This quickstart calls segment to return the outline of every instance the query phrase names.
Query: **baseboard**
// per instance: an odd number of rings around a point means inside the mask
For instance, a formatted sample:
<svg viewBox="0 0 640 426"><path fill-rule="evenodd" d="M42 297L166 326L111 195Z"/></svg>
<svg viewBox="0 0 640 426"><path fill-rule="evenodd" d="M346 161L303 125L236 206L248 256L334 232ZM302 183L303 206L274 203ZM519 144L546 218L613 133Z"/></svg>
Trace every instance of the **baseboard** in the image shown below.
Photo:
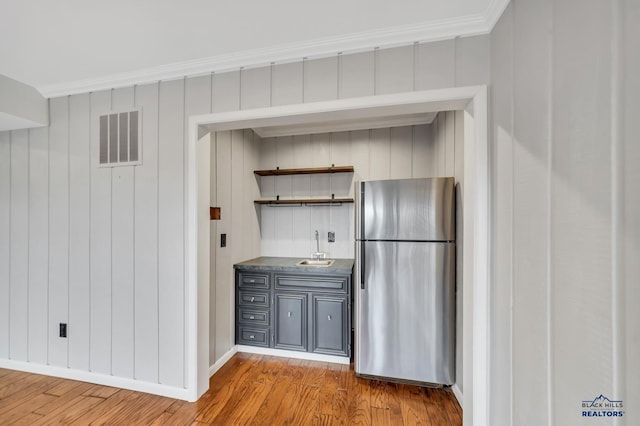
<svg viewBox="0 0 640 426"><path fill-rule="evenodd" d="M451 386L451 389L458 402L460 406L464 411L463 400L463 396L462 392L456 383Z"/></svg>
<svg viewBox="0 0 640 426"><path fill-rule="evenodd" d="M126 378L118 377L100 373L72 369L5 359L0 359L0 368L8 369L74 380L146 393L172 398L184 400L189 400L189 394L188 389L175 387Z"/></svg>
<svg viewBox="0 0 640 426"><path fill-rule="evenodd" d="M252 353L256 354L276 356L324 362L328 362L347 365L350 364L350 359L346 357L311 353L285 350L280 349L266 348L242 345L237 345L237 352Z"/></svg>
<svg viewBox="0 0 640 426"><path fill-rule="evenodd" d="M209 375L210 377L214 375L224 364L230 360L232 356L236 354L238 351L236 346L233 346L230 350L223 354L221 358L217 360L214 364L210 366L209 371Z"/></svg>

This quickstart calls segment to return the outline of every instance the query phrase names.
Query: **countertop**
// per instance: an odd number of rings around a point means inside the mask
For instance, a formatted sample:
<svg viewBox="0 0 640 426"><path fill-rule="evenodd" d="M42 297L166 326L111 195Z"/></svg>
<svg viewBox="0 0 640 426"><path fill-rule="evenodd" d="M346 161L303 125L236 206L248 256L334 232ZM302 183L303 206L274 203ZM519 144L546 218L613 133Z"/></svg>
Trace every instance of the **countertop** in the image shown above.
<svg viewBox="0 0 640 426"><path fill-rule="evenodd" d="M351 274L354 263L354 259L335 259L335 262L329 267L296 266L296 263L305 258L283 257L260 257L253 259L235 264L233 268L245 270L288 272L317 275L320 274Z"/></svg>

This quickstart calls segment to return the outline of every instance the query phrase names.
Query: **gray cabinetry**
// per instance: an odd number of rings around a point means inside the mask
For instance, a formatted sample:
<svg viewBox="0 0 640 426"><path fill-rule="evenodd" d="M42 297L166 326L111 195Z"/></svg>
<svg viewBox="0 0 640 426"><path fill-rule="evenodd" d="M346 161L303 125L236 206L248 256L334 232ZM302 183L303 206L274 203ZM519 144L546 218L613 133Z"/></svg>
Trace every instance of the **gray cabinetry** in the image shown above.
<svg viewBox="0 0 640 426"><path fill-rule="evenodd" d="M256 346L337 356L351 357L351 274L320 272L310 269L301 270L301 273L270 271L267 266L257 271L255 269L245 270L236 265L236 343L243 345Z"/></svg>
<svg viewBox="0 0 640 426"><path fill-rule="evenodd" d="M315 295L314 293L312 300L313 329L311 347L311 352L335 355L343 355L348 353L348 338L349 334L347 317L348 313L348 299L344 296L337 296Z"/></svg>
<svg viewBox="0 0 640 426"><path fill-rule="evenodd" d="M275 297L275 325L274 348L283 349L307 351L307 324L308 318L307 314L308 298L307 294L303 293L283 292L280 293L276 292Z"/></svg>

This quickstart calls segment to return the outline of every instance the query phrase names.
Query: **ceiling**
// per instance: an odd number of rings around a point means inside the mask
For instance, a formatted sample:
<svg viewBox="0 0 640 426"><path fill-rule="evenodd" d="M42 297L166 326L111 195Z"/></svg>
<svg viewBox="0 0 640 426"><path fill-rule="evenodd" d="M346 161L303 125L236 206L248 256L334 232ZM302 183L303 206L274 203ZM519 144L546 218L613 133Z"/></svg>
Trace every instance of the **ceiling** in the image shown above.
<svg viewBox="0 0 640 426"><path fill-rule="evenodd" d="M509 0L326 0L319 1L299 0L131 0L0 0L0 74L33 86L47 97L102 89L202 73L297 60L359 50L484 33L489 32Z"/></svg>

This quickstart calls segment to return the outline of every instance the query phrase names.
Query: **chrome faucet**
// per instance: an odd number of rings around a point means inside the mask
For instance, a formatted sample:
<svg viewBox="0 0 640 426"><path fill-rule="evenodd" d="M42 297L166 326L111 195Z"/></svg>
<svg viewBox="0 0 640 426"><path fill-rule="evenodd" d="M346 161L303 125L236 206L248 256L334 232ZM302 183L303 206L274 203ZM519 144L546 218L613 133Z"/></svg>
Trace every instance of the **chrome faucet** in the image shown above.
<svg viewBox="0 0 640 426"><path fill-rule="evenodd" d="M326 258L326 253L322 252L320 252L319 245L319 234L318 230L315 230L316 249L316 253L312 253L312 258L317 260L321 259Z"/></svg>

